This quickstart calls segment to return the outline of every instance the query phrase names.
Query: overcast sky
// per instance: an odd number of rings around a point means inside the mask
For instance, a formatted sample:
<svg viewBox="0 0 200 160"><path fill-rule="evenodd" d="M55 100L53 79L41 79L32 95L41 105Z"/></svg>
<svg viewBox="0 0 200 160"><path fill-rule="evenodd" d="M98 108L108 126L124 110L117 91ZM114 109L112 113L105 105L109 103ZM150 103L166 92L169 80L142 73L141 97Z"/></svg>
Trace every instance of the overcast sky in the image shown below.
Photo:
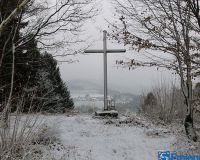
<svg viewBox="0 0 200 160"><path fill-rule="evenodd" d="M118 54L112 54L112 53L108 55L108 86L113 89L119 90L125 92L125 91L137 94L140 94L147 91L160 82L161 80L168 83L174 78L170 72L164 69L159 70L151 68L140 68L133 70L129 71L128 69L117 68L115 64L116 60L122 59L133 58L138 57L138 53L135 51L129 51L128 49L127 53L122 54L116 53ZM63 80L67 82L75 80L85 80L95 82L99 84L103 84L103 56L100 52L99 54L77 55L72 59L78 59L80 62L70 64L66 63L60 64L61 73ZM91 38L87 40L94 42L91 48L101 49L103 48L102 35L102 30L107 30L108 23L104 20L106 19L112 22L114 10L111 5L109 0L99 0L99 5L102 9L101 14L97 16L94 20L86 24L85 29L85 36ZM108 42L108 48L110 49L115 48L124 49L125 47L116 43Z"/></svg>

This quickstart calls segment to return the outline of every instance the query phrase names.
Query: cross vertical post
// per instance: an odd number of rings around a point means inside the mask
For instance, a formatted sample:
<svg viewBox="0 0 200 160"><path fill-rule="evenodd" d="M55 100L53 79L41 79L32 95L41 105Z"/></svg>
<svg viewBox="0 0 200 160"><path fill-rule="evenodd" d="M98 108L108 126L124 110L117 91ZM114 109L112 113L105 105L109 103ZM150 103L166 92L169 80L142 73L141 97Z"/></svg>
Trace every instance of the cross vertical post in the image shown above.
<svg viewBox="0 0 200 160"><path fill-rule="evenodd" d="M86 50L83 52L88 53L103 53L103 61L104 65L103 63L104 77L104 111L107 110L109 110L108 103L108 93L107 78L107 53L123 53L127 51L124 49L107 49L107 31L104 30L103 33L103 51L102 49L100 50Z"/></svg>
<svg viewBox="0 0 200 160"><path fill-rule="evenodd" d="M108 90L107 83L107 31L104 30L103 33L103 46L104 54L103 58L104 64L104 110L108 110L108 103L107 99L108 101L107 92L107 88Z"/></svg>

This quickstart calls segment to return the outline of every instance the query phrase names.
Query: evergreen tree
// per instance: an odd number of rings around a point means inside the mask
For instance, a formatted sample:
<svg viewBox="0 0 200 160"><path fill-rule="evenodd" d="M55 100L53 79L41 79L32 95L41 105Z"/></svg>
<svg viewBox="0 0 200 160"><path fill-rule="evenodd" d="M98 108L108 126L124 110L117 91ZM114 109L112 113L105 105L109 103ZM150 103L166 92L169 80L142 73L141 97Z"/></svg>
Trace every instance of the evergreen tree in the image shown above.
<svg viewBox="0 0 200 160"><path fill-rule="evenodd" d="M66 111L66 109L73 109L74 105L73 101L70 97L70 94L65 83L64 84L61 78L59 69L57 66L57 61L53 58L51 54L45 53L45 54L40 56L42 57L41 59L43 65L42 66L38 71L37 74L38 83L37 85L39 89L38 95L40 95L40 98L43 102L43 106L42 110L44 111L53 112L62 112L62 113Z"/></svg>
<svg viewBox="0 0 200 160"><path fill-rule="evenodd" d="M4 31L0 36L0 80L1 94L0 92L1 102L2 106L4 106L9 96L10 89L11 87L11 83L12 63L12 41L14 42L18 40L20 37L20 29L21 29L26 26L26 23L21 22L21 18L20 15L16 15L14 19L12 19ZM1 22L9 16L11 12L15 9L18 4L18 1L14 0L4 0L0 1L0 12L1 18L0 20ZM20 87L19 82L17 77L15 77L14 83L15 87L13 88L13 92L17 93L18 92ZM16 55L20 55L21 53L21 49L16 49ZM15 68L16 66L16 62L20 60L16 59L15 64Z"/></svg>
<svg viewBox="0 0 200 160"><path fill-rule="evenodd" d="M31 103L35 106L39 106L43 104L42 108L35 107L31 109L44 110L54 112L64 112L68 108L73 108L73 102L66 86L63 82L60 75L59 69L56 61L51 55L46 53L43 56L37 46L37 42L33 37L32 40L20 47L16 49L15 56L15 63L14 82L12 106L13 111L15 111L17 103L21 97L25 97L26 101L24 111L28 111ZM26 22L22 22L20 15L17 15L10 23L4 32L0 36L0 64L1 62L0 71L0 100L1 106L0 111L2 110L8 97L10 90L11 77L12 69L12 46L13 36L15 35L14 42L22 38L21 30L29 24ZM18 1L12 0L2 0L0 3L0 15L4 20L13 10L18 5Z"/></svg>

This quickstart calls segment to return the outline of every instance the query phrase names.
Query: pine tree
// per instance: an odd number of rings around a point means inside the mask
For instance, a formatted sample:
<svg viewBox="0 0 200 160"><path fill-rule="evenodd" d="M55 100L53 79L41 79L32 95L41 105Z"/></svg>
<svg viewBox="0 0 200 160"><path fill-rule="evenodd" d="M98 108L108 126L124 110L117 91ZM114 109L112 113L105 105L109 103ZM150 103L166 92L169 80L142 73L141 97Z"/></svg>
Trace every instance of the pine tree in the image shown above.
<svg viewBox="0 0 200 160"><path fill-rule="evenodd" d="M0 36L0 83L1 91L0 95L1 101L2 106L6 104L3 102L6 102L9 96L11 80L12 66L12 41L17 41L20 37L20 29L24 27L26 24L21 22L18 26L18 24L20 21L20 17L18 14L8 25L4 31ZM4 0L0 1L0 8L1 22L9 16L11 12L15 9L18 3L18 1L14 0ZM16 77L14 83L15 83L15 86L13 92L17 92L20 85L16 85L18 83L18 79ZM18 49L16 51L16 55L19 55L21 51L22 50ZM13 39L13 38L15 34L15 39Z"/></svg>
<svg viewBox="0 0 200 160"><path fill-rule="evenodd" d="M14 88L13 91L12 110L15 111L16 109L16 105L21 97L25 97L26 101L24 108L24 112L29 111L30 103L33 103L34 107L33 110L44 110L52 112L64 112L68 108L73 108L73 102L71 98L70 99L70 94L66 86L63 82L60 75L59 69L56 61L50 54L46 53L43 56L37 46L37 41L33 38L29 43L16 49L15 58ZM22 22L18 14L10 23L4 32L0 36L0 64L1 62L0 71L0 89L1 87L0 96L1 106L0 111L2 110L7 100L10 91L10 87L12 67L12 44L14 33L14 31L18 25L19 26L16 31L14 41L17 41L22 38L21 30L28 25L28 22ZM8 16L17 5L19 1L11 0L2 0L0 3L0 16L4 19ZM41 103L43 106L41 109Z"/></svg>
<svg viewBox="0 0 200 160"><path fill-rule="evenodd" d="M44 55L40 55L42 56L42 60L41 60L43 63L42 67L38 70L37 76L38 80L38 85L40 90L38 94L43 102L43 106L42 110L55 113L56 112L62 112L62 113L66 111L66 109L73 109L74 105L73 101L70 97L70 94L67 88L65 82L64 84L61 78L59 69L57 66L57 62L50 54L46 53Z"/></svg>

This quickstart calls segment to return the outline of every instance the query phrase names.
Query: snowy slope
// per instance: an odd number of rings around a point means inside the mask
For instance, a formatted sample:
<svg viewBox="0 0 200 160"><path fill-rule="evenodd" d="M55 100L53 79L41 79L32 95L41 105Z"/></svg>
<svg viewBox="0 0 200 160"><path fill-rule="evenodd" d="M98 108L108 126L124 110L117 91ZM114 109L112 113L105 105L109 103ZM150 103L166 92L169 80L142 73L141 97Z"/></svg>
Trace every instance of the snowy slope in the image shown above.
<svg viewBox="0 0 200 160"><path fill-rule="evenodd" d="M174 137L170 135L163 137L150 137L145 134L145 129L134 126L127 126L105 125L103 120L97 119L93 119L92 116L80 115L75 116L71 117L64 116L55 118L51 120L56 126L60 139L62 143L65 147L67 151L65 158L69 160L157 160L157 150L171 150L171 145L174 141Z"/></svg>

